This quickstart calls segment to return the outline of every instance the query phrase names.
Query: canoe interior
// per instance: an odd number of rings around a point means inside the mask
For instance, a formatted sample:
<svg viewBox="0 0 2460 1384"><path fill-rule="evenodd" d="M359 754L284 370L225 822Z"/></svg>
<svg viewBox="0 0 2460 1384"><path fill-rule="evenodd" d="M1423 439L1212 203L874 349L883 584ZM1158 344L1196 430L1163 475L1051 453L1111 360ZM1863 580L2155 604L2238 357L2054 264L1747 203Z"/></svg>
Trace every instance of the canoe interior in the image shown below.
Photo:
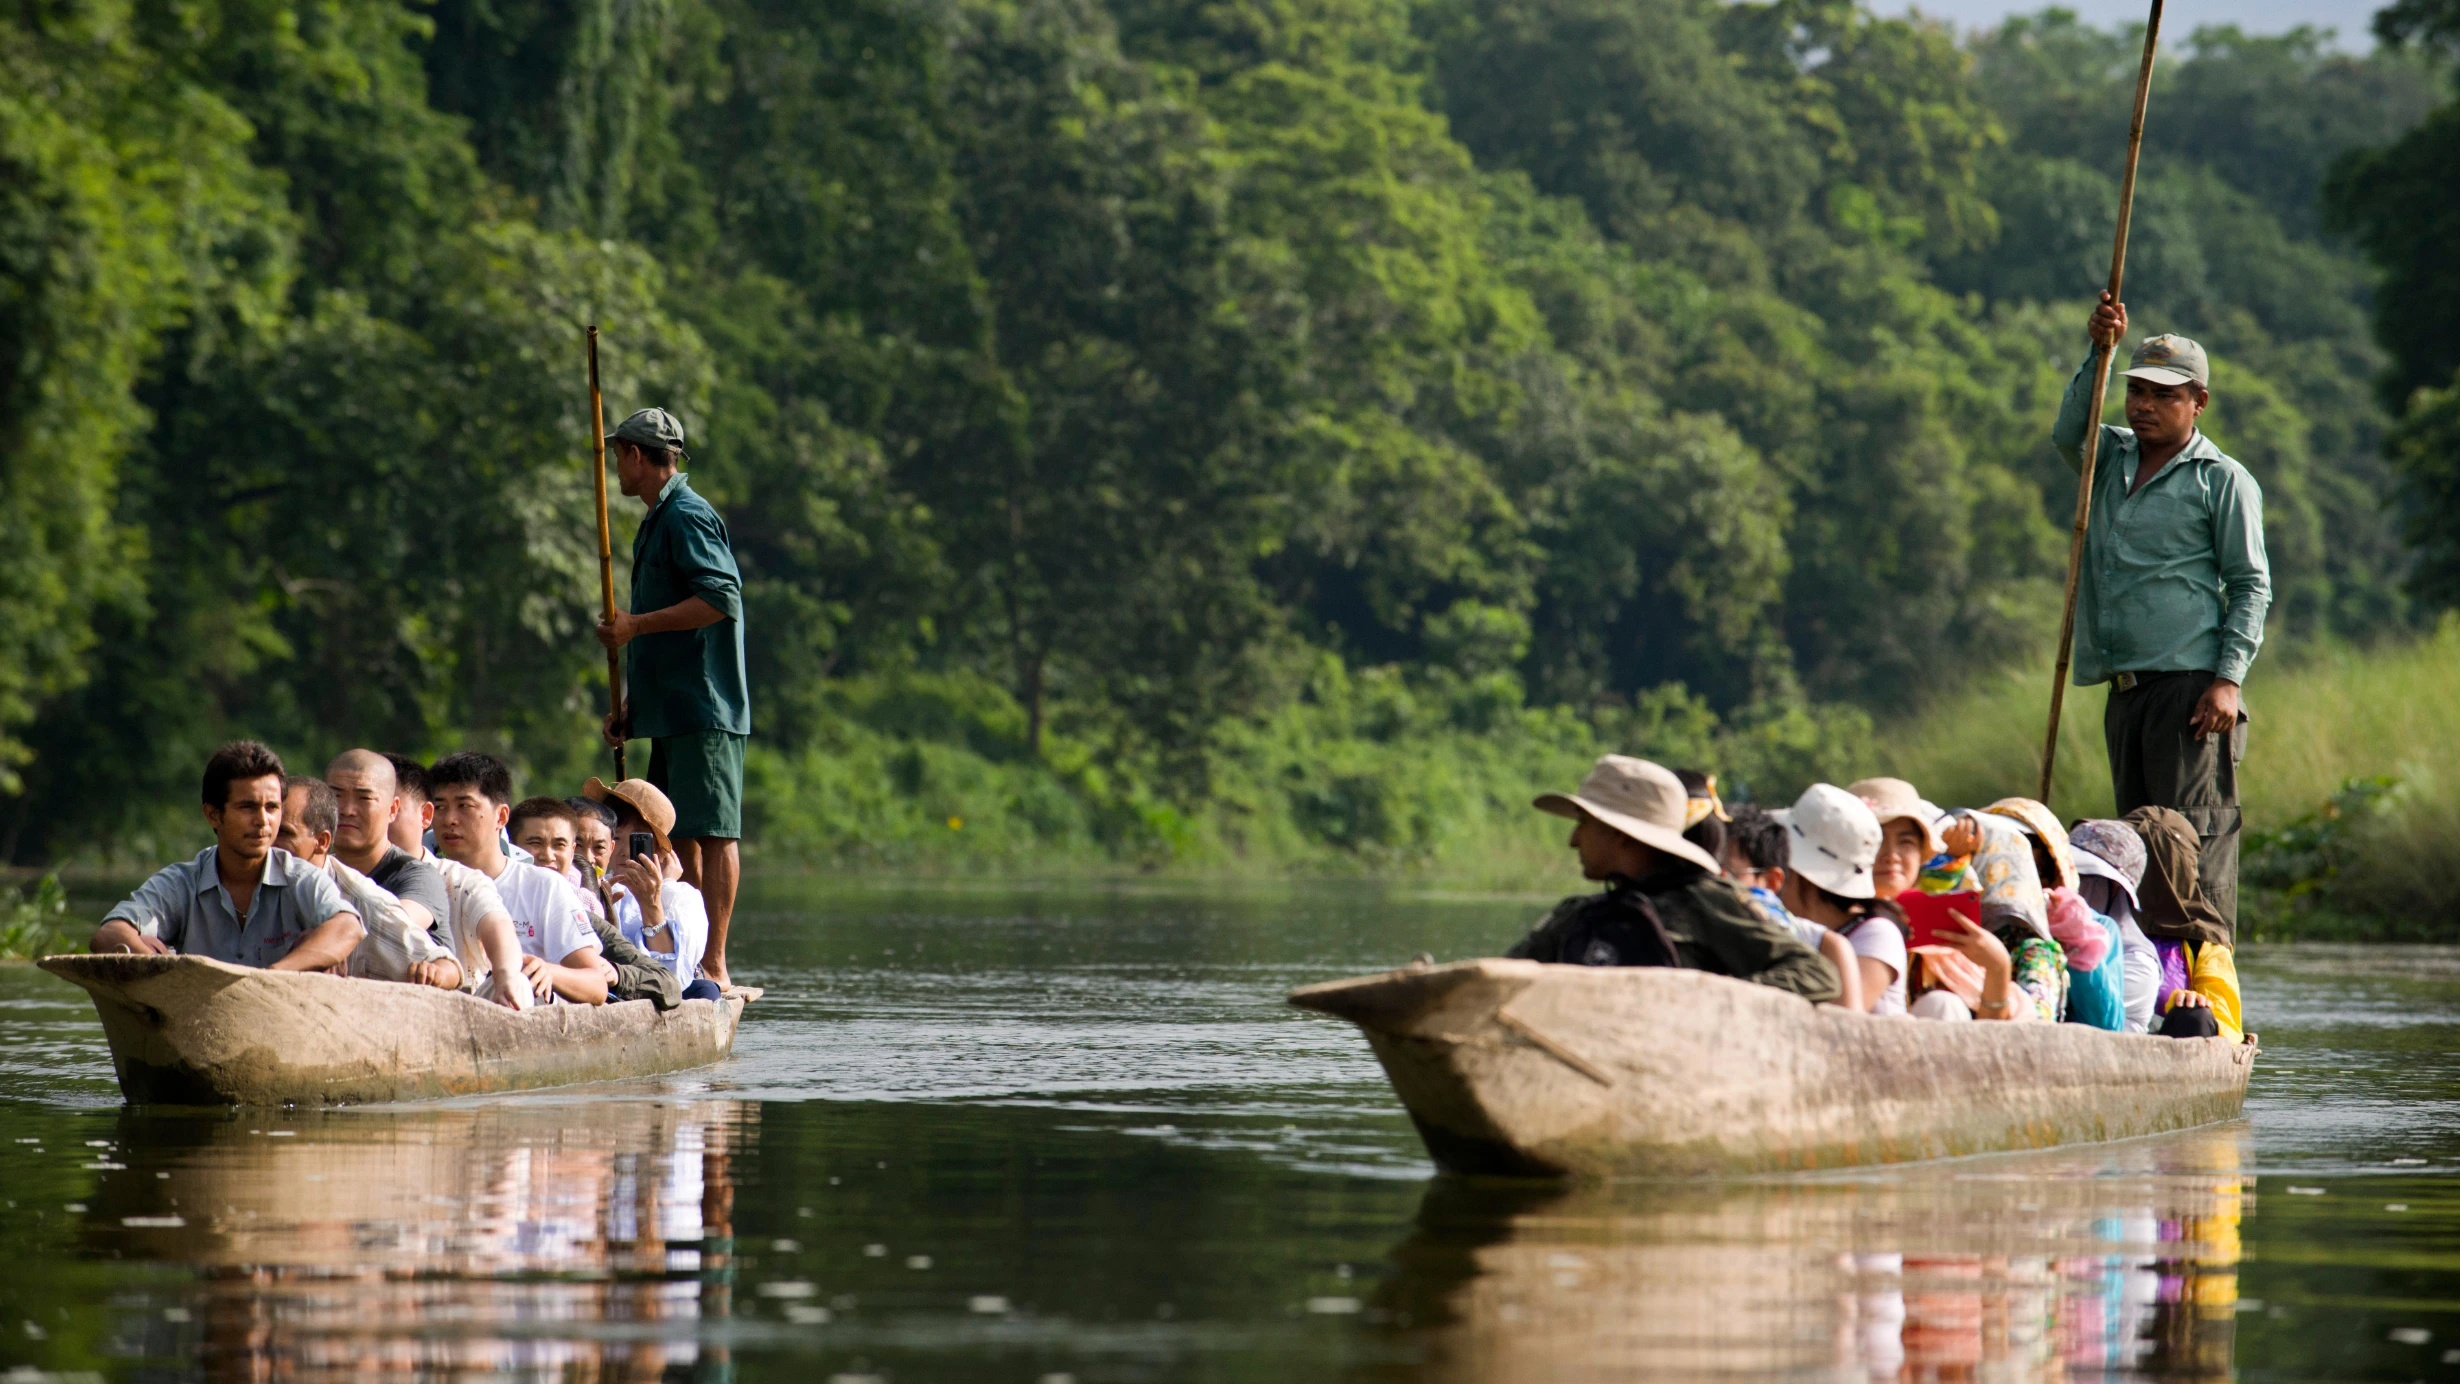
<svg viewBox="0 0 2460 1384"><path fill-rule="evenodd" d="M415 1100L526 1089L647 1075L705 1065L728 1056L745 999L693 1000L661 1015L647 1000L595 1006L549 1005L520 1014L463 993L354 978L258 970L190 956L74 955L45 958L38 965L90 992L103 1025L123 1094L133 1104L226 1105L336 1105Z"/></svg>
<svg viewBox="0 0 2460 1384"><path fill-rule="evenodd" d="M1934 1023L1845 1012L1762 987L1695 971L1649 968L1587 968L1488 958L1301 987L1291 1003L1359 1025L1438 1165L1454 1173L1494 1176L1653 1176L1835 1168L2123 1139L2206 1125L2239 1114L2255 1044L2114 1034L2069 1024Z"/></svg>

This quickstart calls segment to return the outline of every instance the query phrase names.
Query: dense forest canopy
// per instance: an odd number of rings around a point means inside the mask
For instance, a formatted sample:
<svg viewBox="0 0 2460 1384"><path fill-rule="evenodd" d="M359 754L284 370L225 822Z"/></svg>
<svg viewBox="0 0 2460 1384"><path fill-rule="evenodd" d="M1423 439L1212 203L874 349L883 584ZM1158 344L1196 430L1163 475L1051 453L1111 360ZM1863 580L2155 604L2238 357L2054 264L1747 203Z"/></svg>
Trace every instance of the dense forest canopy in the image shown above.
<svg viewBox="0 0 2460 1384"><path fill-rule="evenodd" d="M610 414L661 402L692 428L694 482L728 514L745 574L756 705L755 822L827 787L802 770L868 735L1052 768L1024 819L1150 837L1214 803L1344 846L1406 846L1413 830L1320 769L1358 743L1430 727L1677 752L1706 746L1772 784L1819 769L1883 717L1986 671L2047 656L2074 486L2045 443L2106 258L2138 39L2050 10L1971 37L1832 0L831 0L22 0L0 24L0 459L11 494L0 563L0 852L27 861L101 849L182 801L203 750L242 731L293 749L494 747L551 776L587 762L601 682L578 328L603 326ZM2448 194L2460 120L2442 72L2458 24L2438 0L2388 11L2376 55L2211 27L2170 42L2154 91L2128 285L2137 328L2197 335L2217 360L2211 431L2266 487L2276 649L2396 631L2460 597L2460 412ZM1260 743L1294 734L1309 745L1266 773Z"/></svg>

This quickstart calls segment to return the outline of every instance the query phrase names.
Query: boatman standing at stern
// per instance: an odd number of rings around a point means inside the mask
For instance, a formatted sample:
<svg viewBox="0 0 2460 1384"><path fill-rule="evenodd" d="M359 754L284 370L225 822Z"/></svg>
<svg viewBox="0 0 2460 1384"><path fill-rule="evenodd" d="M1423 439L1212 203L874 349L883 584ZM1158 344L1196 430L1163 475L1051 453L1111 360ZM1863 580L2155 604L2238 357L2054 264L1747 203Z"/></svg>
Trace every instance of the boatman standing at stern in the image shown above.
<svg viewBox="0 0 2460 1384"><path fill-rule="evenodd" d="M2235 773L2245 750L2247 721L2240 690L2259 647L2271 594L2259 485L2242 465L2220 451L2196 426L2211 397L2208 358L2202 346L2180 335L2159 335L2138 345L2125 372L2127 427L2103 427L2077 598L2072 680L2079 687L2109 681L2105 736L2118 817L2145 807L2169 807L2186 818L2198 836L2201 892L2233 935L2199 940L2233 945L2241 819ZM2092 394L2093 360L2089 354L2066 391L2053 431L2054 446L2079 471L2086 428L2101 412ZM2104 292L2087 328L2094 342L2114 346L2127 332L2127 310Z"/></svg>
<svg viewBox="0 0 2460 1384"><path fill-rule="evenodd" d="M725 945L739 878L744 751L750 728L740 576L724 521L677 468L685 458L683 425L662 408L634 412L610 435L622 494L640 499L649 510L634 540L629 608L598 625L599 641L611 650L629 648L622 708L606 719L608 743L645 737L653 744L646 778L670 798L677 818L670 836L686 881L701 892L710 925L700 971L721 987L730 987Z"/></svg>

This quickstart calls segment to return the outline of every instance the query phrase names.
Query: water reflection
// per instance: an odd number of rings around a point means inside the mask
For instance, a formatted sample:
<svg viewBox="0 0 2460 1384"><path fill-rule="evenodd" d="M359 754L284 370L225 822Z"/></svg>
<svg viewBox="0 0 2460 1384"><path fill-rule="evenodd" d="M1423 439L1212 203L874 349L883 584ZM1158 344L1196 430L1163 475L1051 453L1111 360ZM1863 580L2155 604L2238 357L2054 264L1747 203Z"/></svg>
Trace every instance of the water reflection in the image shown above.
<svg viewBox="0 0 2460 1384"><path fill-rule="evenodd" d="M757 1107L731 1101L615 1101L576 1106L499 1106L409 1114L277 1112L183 1116L129 1112L120 1117L118 1148L144 1151L141 1165L107 1170L85 1223L87 1247L97 1253L195 1266L196 1284L175 1308L119 1318L111 1355L191 1362L212 1379L265 1379L369 1369L641 1379L722 1374L727 1352L701 1343L707 1322L732 1315L732 1157L757 1134Z"/></svg>
<svg viewBox="0 0 2460 1384"><path fill-rule="evenodd" d="M2243 1124L2150 1141L1852 1179L1522 1190L1444 1179L1429 1187L1412 1234L1393 1253L1397 1273L1366 1304L1388 1333L1425 1351L1410 1378L1576 1380L1718 1373L1819 1373L1835 1379L1903 1381L2027 1380L2115 1372L2222 1381L2230 1376L2238 1299L2239 1223L2252 1201Z"/></svg>

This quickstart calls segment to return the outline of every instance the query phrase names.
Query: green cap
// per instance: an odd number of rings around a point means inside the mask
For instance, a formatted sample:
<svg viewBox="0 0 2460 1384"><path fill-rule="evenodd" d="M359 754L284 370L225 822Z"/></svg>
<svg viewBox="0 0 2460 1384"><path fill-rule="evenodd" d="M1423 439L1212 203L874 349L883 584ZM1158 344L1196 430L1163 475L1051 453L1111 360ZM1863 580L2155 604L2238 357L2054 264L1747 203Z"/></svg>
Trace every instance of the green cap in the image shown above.
<svg viewBox="0 0 2460 1384"><path fill-rule="evenodd" d="M2209 388L2210 377L2206 351L2197 342L2179 335L2166 334L2145 339L2134 351L2129 369L2123 375L2162 385L2177 385L2192 382Z"/></svg>
<svg viewBox="0 0 2460 1384"><path fill-rule="evenodd" d="M627 442L641 447L680 451L685 446L685 432L679 420L662 408L641 409L627 417L606 440L610 442Z"/></svg>

